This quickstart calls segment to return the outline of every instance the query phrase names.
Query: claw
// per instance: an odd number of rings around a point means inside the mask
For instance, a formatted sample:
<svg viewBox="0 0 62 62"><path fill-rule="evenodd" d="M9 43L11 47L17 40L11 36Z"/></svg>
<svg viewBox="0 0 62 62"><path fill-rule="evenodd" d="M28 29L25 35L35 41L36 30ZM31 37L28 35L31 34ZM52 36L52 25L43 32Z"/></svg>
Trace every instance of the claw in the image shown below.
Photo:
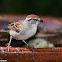
<svg viewBox="0 0 62 62"><path fill-rule="evenodd" d="M11 46L8 45L7 48L8 53L9 52L11 47Z"/></svg>

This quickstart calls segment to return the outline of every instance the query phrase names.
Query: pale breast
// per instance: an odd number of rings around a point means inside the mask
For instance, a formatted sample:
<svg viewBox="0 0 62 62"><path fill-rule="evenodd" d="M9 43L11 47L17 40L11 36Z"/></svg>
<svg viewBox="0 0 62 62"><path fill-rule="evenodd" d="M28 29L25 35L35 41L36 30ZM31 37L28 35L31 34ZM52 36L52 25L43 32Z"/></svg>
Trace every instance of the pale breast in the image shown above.
<svg viewBox="0 0 62 62"><path fill-rule="evenodd" d="M25 40L31 37L36 33L37 29L36 25L35 27L31 28L32 29L27 29L24 33L23 35L21 32L18 39L21 40Z"/></svg>
<svg viewBox="0 0 62 62"><path fill-rule="evenodd" d="M25 28L25 30L21 30L20 33L18 33L16 32L11 30L10 33L10 35L12 35L14 39L19 40L25 40L31 37L35 34L37 30L37 26L33 26Z"/></svg>

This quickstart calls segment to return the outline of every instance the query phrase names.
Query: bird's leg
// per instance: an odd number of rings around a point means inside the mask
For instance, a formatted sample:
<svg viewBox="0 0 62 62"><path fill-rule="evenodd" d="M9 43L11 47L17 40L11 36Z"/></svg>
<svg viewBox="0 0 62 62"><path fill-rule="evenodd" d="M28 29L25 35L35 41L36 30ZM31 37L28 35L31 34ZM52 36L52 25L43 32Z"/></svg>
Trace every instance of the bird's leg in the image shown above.
<svg viewBox="0 0 62 62"><path fill-rule="evenodd" d="M10 40L8 46L8 50L9 52L11 42L12 38L12 36L10 36Z"/></svg>
<svg viewBox="0 0 62 62"><path fill-rule="evenodd" d="M32 47L29 46L25 41L26 40L22 40L30 49L31 47L32 53L33 51Z"/></svg>

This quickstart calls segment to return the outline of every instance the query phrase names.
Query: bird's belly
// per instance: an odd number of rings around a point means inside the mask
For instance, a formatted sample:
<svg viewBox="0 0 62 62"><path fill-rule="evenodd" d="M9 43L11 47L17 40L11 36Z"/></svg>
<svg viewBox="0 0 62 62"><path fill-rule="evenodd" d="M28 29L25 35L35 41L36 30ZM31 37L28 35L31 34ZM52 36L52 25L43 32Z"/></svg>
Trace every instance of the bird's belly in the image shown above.
<svg viewBox="0 0 62 62"><path fill-rule="evenodd" d="M31 32L33 31L29 32L28 32L24 34L17 36L17 40L25 40L33 36L36 32L36 31Z"/></svg>
<svg viewBox="0 0 62 62"><path fill-rule="evenodd" d="M21 33L17 33L17 32L11 30L10 33L11 37L12 35L14 39L19 40L25 40L31 37L36 33L37 29L37 27L34 28L29 30L23 31L25 32L22 31Z"/></svg>

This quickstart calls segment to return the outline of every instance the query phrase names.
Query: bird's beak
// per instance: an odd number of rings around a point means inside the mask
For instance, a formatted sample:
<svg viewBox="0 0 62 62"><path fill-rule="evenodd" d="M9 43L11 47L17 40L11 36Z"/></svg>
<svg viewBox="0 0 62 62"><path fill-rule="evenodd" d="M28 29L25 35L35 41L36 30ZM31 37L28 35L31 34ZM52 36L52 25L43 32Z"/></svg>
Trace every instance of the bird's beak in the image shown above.
<svg viewBox="0 0 62 62"><path fill-rule="evenodd" d="M40 22L44 22L44 21L40 19Z"/></svg>

